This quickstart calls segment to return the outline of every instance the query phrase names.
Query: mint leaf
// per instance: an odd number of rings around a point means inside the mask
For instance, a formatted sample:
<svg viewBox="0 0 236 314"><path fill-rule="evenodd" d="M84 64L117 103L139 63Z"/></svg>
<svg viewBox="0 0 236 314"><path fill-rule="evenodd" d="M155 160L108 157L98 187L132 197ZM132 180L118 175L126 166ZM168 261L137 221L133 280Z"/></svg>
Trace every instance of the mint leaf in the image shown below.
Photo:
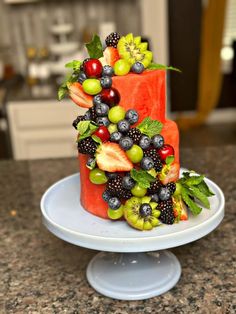
<svg viewBox="0 0 236 314"><path fill-rule="evenodd" d="M208 198L207 200L207 196L204 195L196 186L192 186L191 189L192 192L195 198L197 198L204 206L205 207L209 209L210 208L210 204Z"/></svg>
<svg viewBox="0 0 236 314"><path fill-rule="evenodd" d="M181 70L177 68L170 66L168 66L160 64L155 63L151 63L147 68L147 69L152 70L158 69L163 70L171 70L179 72L181 72Z"/></svg>
<svg viewBox="0 0 236 314"><path fill-rule="evenodd" d="M94 122L88 121L80 121L77 126L77 129L79 133L79 138L77 139L81 140L91 136L96 130L98 127Z"/></svg>
<svg viewBox="0 0 236 314"><path fill-rule="evenodd" d="M67 85L64 83L59 87L58 92L58 99L59 101L63 99L66 95L68 91Z"/></svg>
<svg viewBox="0 0 236 314"><path fill-rule="evenodd" d="M197 186L198 188L205 196L210 197L215 195L209 188L205 181L204 180Z"/></svg>
<svg viewBox="0 0 236 314"><path fill-rule="evenodd" d="M184 201L189 208L190 210L193 214L194 215L199 215L202 210L202 208L200 207L189 197L188 192L185 188L182 187L182 192L181 190L182 196L182 197Z"/></svg>
<svg viewBox="0 0 236 314"><path fill-rule="evenodd" d="M94 135L92 135L92 138L96 143L101 144L102 142L102 141L98 136Z"/></svg>
<svg viewBox="0 0 236 314"><path fill-rule="evenodd" d="M163 126L161 122L156 120L151 120L150 117L148 117L144 119L137 127L141 132L142 133L150 137L154 137L153 136L160 133L162 129Z"/></svg>
<svg viewBox="0 0 236 314"><path fill-rule="evenodd" d="M133 168L131 171L131 177L138 183L140 187L147 188L151 187L150 186L150 183L155 181L155 179L152 175L148 174L145 170L137 170Z"/></svg>
<svg viewBox="0 0 236 314"><path fill-rule="evenodd" d="M202 175L196 176L198 175L194 175L189 177L188 178L185 182L188 186L192 187L193 185L197 185L201 183L204 179L204 176Z"/></svg>
<svg viewBox="0 0 236 314"><path fill-rule="evenodd" d="M174 155L172 155L168 156L165 160L166 164L169 165L172 163L173 163L174 159Z"/></svg>
<svg viewBox="0 0 236 314"><path fill-rule="evenodd" d="M102 41L101 43L100 37L96 34L95 34L92 39L92 41L86 44L86 47L88 51L90 58L93 58L98 59L103 56Z"/></svg>
<svg viewBox="0 0 236 314"><path fill-rule="evenodd" d="M66 68L72 68L73 70L73 71L77 72L81 69L80 68L82 62L77 60L72 60L74 61L69 62L66 64L65 65Z"/></svg>

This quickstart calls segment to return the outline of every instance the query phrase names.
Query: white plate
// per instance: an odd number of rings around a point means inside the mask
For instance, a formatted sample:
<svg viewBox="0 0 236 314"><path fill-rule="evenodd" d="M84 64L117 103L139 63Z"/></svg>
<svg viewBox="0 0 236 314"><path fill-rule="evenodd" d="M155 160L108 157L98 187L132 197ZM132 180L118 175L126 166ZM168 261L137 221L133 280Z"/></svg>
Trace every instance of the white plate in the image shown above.
<svg viewBox="0 0 236 314"><path fill-rule="evenodd" d="M166 225L155 228L151 231L139 231L132 228L124 221L112 221L100 218L93 215L84 210L80 203L80 178L79 174L74 174L59 181L50 187L43 196L41 202L41 208L43 217L43 221L48 230L58 237L73 244L92 249L113 252L145 252L165 249L182 245L196 240L204 236L209 233L217 227L223 218L224 214L224 196L221 190L215 183L208 179L206 181L210 188L215 194L210 200L211 209L203 209L200 215L196 217L190 215L189 220L178 223L170 226Z"/></svg>

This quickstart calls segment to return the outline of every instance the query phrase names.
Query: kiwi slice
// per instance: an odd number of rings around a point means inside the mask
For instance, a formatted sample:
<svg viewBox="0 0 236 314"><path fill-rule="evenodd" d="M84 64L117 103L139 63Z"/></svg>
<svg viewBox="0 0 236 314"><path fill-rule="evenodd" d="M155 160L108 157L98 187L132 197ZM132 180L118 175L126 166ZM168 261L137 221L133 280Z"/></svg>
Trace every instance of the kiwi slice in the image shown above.
<svg viewBox="0 0 236 314"><path fill-rule="evenodd" d="M151 51L147 50L147 42L141 42L141 38L140 36L136 37L134 37L132 33L127 34L129 35L123 36L121 37L118 43L117 47L119 54L121 58L126 60L130 63L131 67L135 62L139 61L143 64L146 69L151 62L153 57L153 56Z"/></svg>
<svg viewBox="0 0 236 314"><path fill-rule="evenodd" d="M151 202L151 197L147 196L145 196L141 198L136 197L132 197L128 200L126 202L123 209L124 213L124 216L129 225L136 229L141 230L150 230L159 225L160 223L158 219L160 215L160 210L156 209L158 205L156 202ZM144 212L142 209L143 204L144 205L149 205L149 211Z"/></svg>

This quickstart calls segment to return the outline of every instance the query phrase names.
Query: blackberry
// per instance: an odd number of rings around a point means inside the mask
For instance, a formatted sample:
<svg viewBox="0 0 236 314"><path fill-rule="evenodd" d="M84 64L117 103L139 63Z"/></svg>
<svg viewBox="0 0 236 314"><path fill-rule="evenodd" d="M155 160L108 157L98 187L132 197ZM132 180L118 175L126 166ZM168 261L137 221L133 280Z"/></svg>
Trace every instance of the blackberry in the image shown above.
<svg viewBox="0 0 236 314"><path fill-rule="evenodd" d="M160 181L158 180L160 179L155 179L157 180L151 183L150 184L150 188L148 189L148 193L150 194L154 194L158 192L159 189L162 185Z"/></svg>
<svg viewBox="0 0 236 314"><path fill-rule="evenodd" d="M79 153L83 154L94 155L95 151L96 153L97 146L96 142L90 137L86 137L88 138L82 139L82 140L78 142L78 149Z"/></svg>
<svg viewBox="0 0 236 314"><path fill-rule="evenodd" d="M73 122L72 125L77 131L77 126L80 121L85 121L85 117L82 115L78 116Z"/></svg>
<svg viewBox="0 0 236 314"><path fill-rule="evenodd" d="M163 223L168 224L173 224L175 219L173 209L173 205L172 200L167 200L169 201L163 201L159 202L159 208L161 211L160 217L159 218Z"/></svg>
<svg viewBox="0 0 236 314"><path fill-rule="evenodd" d="M144 155L145 157L149 157L153 160L154 164L154 167L157 172L160 172L162 170L163 166L162 162L161 161L160 157L155 148L151 148L151 149L144 151Z"/></svg>
<svg viewBox="0 0 236 314"><path fill-rule="evenodd" d="M90 119L94 121L96 120L97 116L95 108L95 106L94 106L89 109L90 115Z"/></svg>
<svg viewBox="0 0 236 314"><path fill-rule="evenodd" d="M131 198L132 197L132 193L123 187L122 183L123 179L122 177L118 175L116 178L112 179L110 179L107 183L107 190L116 196L120 198L127 199Z"/></svg>
<svg viewBox="0 0 236 314"><path fill-rule="evenodd" d="M106 37L105 41L107 46L111 46L115 48L117 48L117 45L120 38L120 35L116 32L114 32L112 33Z"/></svg>
<svg viewBox="0 0 236 314"><path fill-rule="evenodd" d="M127 132L127 136L131 138L135 144L139 144L139 142L142 136L142 134L140 130L136 128L132 128Z"/></svg>
<svg viewBox="0 0 236 314"><path fill-rule="evenodd" d="M170 192L171 194L172 195L173 195L176 189L176 184L173 182L171 182L166 185L166 186Z"/></svg>

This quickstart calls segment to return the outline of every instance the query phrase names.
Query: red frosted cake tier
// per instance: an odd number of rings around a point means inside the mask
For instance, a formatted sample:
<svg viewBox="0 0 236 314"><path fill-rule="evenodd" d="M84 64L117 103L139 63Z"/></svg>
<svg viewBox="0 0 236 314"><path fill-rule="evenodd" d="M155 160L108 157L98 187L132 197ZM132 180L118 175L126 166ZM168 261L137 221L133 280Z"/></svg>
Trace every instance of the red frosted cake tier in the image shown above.
<svg viewBox="0 0 236 314"><path fill-rule="evenodd" d="M152 119L158 120L163 123L163 128L161 134L164 136L165 142L173 146L175 151L175 161L179 163L179 134L177 126L173 121L165 119L166 97L166 91L165 87L166 83L166 72L161 70L156 70L152 71L146 71L141 74L129 74L125 76L117 76L113 77L113 87L117 88L121 96L121 100L119 104L127 110L132 108L137 110L139 114L139 121L141 121L148 116ZM89 181L89 170L86 166L87 159L86 155L79 154L79 164L81 180L81 203L84 208L91 213L103 218L107 218L107 203L103 202L102 195L106 185L95 185Z"/></svg>

